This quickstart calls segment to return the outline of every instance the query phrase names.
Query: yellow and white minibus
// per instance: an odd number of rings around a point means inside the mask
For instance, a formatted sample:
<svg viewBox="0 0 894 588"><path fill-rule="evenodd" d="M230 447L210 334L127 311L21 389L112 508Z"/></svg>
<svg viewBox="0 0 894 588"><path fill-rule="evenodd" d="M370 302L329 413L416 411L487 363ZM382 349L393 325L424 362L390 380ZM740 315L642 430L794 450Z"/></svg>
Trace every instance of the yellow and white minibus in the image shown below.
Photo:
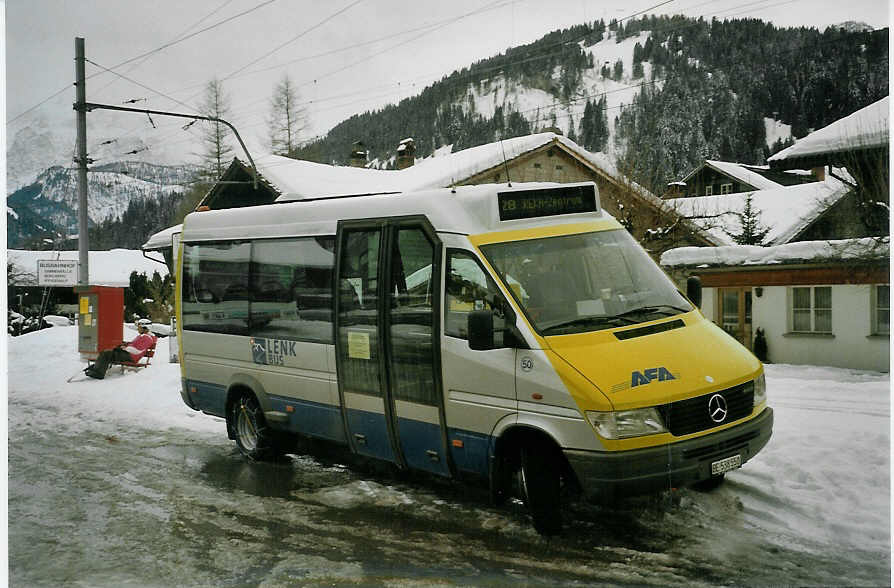
<svg viewBox="0 0 894 588"><path fill-rule="evenodd" d="M289 451L296 435L338 444L353 453L440 476L486 481L496 502L516 492L527 503L537 530L549 534L561 530L560 498L567 489L598 497L625 496L698 483L711 486L754 456L770 439L774 414L767 404L762 365L753 355L699 312L697 284L685 297L622 226L602 209L594 183L467 186L418 192L307 199L253 207L196 212L185 218L180 243L177 309L183 400L191 408L226 419L228 435L250 459L265 459Z"/></svg>

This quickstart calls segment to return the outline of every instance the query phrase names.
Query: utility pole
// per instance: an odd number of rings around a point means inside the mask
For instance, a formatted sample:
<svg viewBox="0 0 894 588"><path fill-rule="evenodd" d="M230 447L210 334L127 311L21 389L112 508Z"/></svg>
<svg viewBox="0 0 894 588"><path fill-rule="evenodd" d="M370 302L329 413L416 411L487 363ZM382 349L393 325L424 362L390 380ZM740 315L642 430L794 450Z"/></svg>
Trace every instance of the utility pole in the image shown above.
<svg viewBox="0 0 894 588"><path fill-rule="evenodd" d="M76 65L76 101L73 107L76 112L77 134L77 157L75 161L78 167L78 178L79 210L78 214L79 228L78 240L79 244L79 286L84 287L89 286L89 265L88 256L89 248L87 202L88 185L87 181L88 161L87 157L86 118L87 111L86 104L85 49L84 38L75 37Z"/></svg>

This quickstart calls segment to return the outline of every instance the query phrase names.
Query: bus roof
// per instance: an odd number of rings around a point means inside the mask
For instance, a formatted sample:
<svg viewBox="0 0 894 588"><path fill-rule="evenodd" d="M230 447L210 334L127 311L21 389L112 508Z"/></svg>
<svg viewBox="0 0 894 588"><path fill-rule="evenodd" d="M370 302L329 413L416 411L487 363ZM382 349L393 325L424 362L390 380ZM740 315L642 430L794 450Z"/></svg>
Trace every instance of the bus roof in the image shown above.
<svg viewBox="0 0 894 588"><path fill-rule="evenodd" d="M437 231L470 235L543 226L586 222L610 217L601 210L598 189L592 181L572 184L540 183L490 184L436 189L415 192L374 194L277 203L261 206L196 212L189 215L184 224L183 241L204 241L283 237L299 235L334 235L339 220L361 219L411 215L425 215ZM504 208L518 204L529 210L531 200L553 199L550 204L579 201L572 196L581 194L591 203L579 208L588 212L573 212L558 214L555 209L543 215L536 212L510 215L500 211L499 202L504 202Z"/></svg>

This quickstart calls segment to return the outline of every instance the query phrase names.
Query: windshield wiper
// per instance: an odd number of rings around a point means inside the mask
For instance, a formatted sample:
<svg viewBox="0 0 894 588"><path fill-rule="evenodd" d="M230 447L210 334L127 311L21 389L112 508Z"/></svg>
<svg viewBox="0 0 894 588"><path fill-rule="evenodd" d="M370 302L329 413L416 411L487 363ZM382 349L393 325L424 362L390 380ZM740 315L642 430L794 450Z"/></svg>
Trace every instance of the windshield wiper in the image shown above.
<svg viewBox="0 0 894 588"><path fill-rule="evenodd" d="M625 326L636 322L627 317L617 316L594 315L580 317L556 323L542 329L542 334L545 335L549 332L564 329L576 327L595 327L604 325L615 326Z"/></svg>
<svg viewBox="0 0 894 588"><path fill-rule="evenodd" d="M635 314L663 314L667 316L672 316L677 314L689 312L692 308L688 309L668 304L658 304L660 305L646 306L632 309L616 315L616 317L626 317Z"/></svg>

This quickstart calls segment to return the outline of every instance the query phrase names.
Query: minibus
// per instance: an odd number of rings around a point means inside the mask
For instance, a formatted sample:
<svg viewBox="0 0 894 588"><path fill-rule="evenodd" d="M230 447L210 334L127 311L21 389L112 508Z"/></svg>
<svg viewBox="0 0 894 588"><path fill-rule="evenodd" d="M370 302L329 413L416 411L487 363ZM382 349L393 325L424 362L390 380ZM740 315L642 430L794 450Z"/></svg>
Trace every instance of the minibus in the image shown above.
<svg viewBox="0 0 894 588"><path fill-rule="evenodd" d="M227 434L250 460L272 459L294 449L298 435L403 469L486 484L496 504L512 496L525 502L537 531L556 534L562 527L562 499L567 495L609 499L696 484L712 486L753 457L770 439L774 414L768 406L762 364L743 346L701 314L699 284L692 283L685 296L619 222L601 208L597 186L591 183L492 184L409 192L288 200L262 206L195 212L185 218L179 245L176 305L183 401L191 408L226 419Z"/></svg>

